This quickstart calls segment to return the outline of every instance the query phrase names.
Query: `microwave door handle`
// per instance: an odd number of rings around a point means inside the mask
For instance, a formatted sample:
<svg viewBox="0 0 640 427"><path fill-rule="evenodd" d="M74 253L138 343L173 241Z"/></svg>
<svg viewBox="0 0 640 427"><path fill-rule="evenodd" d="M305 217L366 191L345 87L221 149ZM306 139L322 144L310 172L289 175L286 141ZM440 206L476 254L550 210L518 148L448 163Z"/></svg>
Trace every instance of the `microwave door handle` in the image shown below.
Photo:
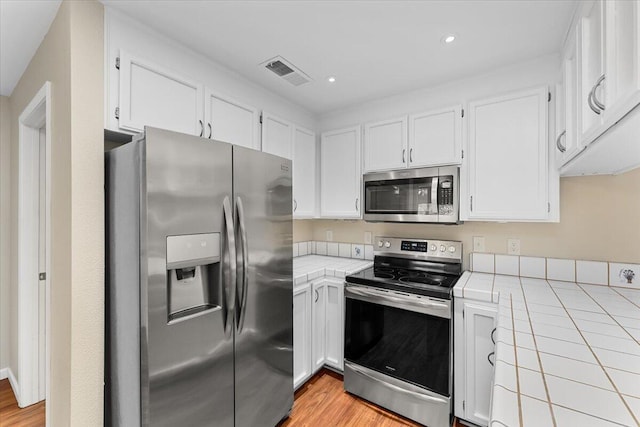
<svg viewBox="0 0 640 427"><path fill-rule="evenodd" d="M436 216L438 213L438 206L437 193L438 189L439 177L434 177L432 178L431 187L431 204L435 206L436 208Z"/></svg>

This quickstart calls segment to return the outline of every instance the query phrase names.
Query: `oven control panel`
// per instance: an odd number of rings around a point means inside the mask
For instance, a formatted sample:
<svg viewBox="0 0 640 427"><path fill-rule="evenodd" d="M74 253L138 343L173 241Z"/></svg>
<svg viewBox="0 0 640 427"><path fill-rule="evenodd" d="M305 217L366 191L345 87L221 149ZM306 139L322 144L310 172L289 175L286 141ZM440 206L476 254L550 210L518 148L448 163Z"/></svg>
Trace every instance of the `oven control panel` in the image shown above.
<svg viewBox="0 0 640 427"><path fill-rule="evenodd" d="M389 237L377 236L374 241L374 250L377 255L381 255L404 256L412 258L425 258L423 259L434 258L455 262L461 262L462 256L462 243L458 241L450 241L423 239L393 238Z"/></svg>

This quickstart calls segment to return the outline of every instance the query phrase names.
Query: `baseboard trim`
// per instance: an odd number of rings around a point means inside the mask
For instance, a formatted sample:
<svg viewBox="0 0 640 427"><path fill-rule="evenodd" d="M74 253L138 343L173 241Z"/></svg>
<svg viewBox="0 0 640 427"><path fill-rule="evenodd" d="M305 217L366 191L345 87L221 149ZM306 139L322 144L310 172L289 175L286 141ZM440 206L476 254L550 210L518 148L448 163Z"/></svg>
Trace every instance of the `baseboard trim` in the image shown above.
<svg viewBox="0 0 640 427"><path fill-rule="evenodd" d="M4 368L0 369L0 380L3 380L8 378L8 368Z"/></svg>
<svg viewBox="0 0 640 427"><path fill-rule="evenodd" d="M20 403L20 399L19 392L18 382L10 368L4 368L7 370L8 376L9 381L15 397L17 402Z"/></svg>

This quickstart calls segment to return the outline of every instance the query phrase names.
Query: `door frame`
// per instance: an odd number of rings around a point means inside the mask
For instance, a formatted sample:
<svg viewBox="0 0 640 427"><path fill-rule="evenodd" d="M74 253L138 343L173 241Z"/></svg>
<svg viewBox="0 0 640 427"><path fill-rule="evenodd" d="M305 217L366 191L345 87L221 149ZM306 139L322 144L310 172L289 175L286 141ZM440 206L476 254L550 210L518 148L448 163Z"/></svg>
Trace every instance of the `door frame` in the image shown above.
<svg viewBox="0 0 640 427"><path fill-rule="evenodd" d="M40 128L45 127L45 253L45 339L45 398L48 402L50 395L50 323L51 313L50 307L51 271L51 83L47 81L19 116L18 203L18 379L18 390L14 391L20 408L38 403L38 340L33 338L38 335L38 310L33 310L35 300L37 302L40 280L28 281L32 276L35 280L39 272L38 259L38 228L33 226L34 221L39 221L39 196L33 192L39 187L39 158ZM46 405L46 423L49 424L50 405Z"/></svg>

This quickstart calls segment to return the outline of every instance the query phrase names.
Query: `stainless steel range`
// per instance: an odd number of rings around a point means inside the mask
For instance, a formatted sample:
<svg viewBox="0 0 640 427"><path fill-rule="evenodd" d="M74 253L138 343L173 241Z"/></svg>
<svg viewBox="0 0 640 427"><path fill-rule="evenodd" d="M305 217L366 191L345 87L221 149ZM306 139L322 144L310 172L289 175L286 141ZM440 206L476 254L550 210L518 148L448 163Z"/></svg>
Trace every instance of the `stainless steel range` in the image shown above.
<svg viewBox="0 0 640 427"><path fill-rule="evenodd" d="M345 319L344 388L349 392L430 427L450 426L452 418L452 314L451 291L462 272L462 242L431 240L376 237L374 267L346 277L345 297L346 315Z"/></svg>

